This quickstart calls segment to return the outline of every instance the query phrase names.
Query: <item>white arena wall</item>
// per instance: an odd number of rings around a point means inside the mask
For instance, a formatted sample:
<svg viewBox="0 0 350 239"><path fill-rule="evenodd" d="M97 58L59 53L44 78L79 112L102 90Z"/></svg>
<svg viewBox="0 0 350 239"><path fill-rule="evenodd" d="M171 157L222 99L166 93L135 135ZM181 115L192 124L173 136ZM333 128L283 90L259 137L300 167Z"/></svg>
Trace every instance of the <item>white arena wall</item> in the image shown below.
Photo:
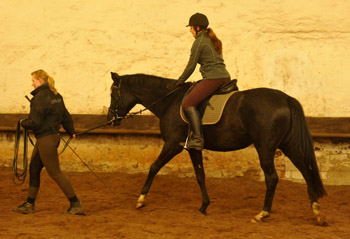
<svg viewBox="0 0 350 239"><path fill-rule="evenodd" d="M182 72L187 62L193 38L186 25L192 13L201 12L208 16L210 24L223 43L225 63L233 78L237 78L240 89L263 87L276 88L290 94L301 101L307 115L314 116L345 117L350 115L349 95L350 79L350 2L327 0L264 1L256 0L219 0L215 1L161 0L126 1L122 0L46 0L34 0L28 1L15 0L11 1L0 1L0 50L1 54L0 65L2 72L0 92L0 113L27 113L30 107L24 96L32 90L30 73L36 69L43 68L56 79L57 88L65 98L69 110L75 114L103 114L109 105L110 71L114 71L120 74L145 73L176 79ZM197 70L188 81L196 81L201 77Z"/></svg>
<svg viewBox="0 0 350 239"><path fill-rule="evenodd" d="M193 38L186 26L192 13L201 12L208 16L211 27L222 41L225 61L232 78L237 78L241 90L259 87L267 87L279 89L296 98L301 102L307 117L327 117L350 118L350 80L350 2L343 0L278 1L268 0L219 0L215 1L161 0L126 1L122 0L54 0L8 1L1 0L0 5L0 65L2 72L0 83L0 114L21 114L29 112L29 102L23 97L32 91L30 72L42 68L55 78L57 88L64 98L67 107L72 114L105 115L110 101L111 70L121 74L146 73L176 79L182 72L187 63ZM106 171L147 172L150 165L161 150L162 141L158 135L126 134L93 134L80 137L71 144L96 171ZM315 138L315 147L322 176L328 184L350 184L349 135L340 139L333 137ZM251 175L263 179L255 149L250 148L230 153L204 152L207 176L228 177ZM3 129L0 133L0 166L11 166L13 154L14 135L13 130ZM164 168L160 173L175 173L181 176L193 176L192 166L186 153L182 153ZM280 177L299 181L301 176L281 153L276 152L276 164ZM87 170L68 149L60 158L63 170L83 171ZM195 81L201 78L198 68L188 81Z"/></svg>

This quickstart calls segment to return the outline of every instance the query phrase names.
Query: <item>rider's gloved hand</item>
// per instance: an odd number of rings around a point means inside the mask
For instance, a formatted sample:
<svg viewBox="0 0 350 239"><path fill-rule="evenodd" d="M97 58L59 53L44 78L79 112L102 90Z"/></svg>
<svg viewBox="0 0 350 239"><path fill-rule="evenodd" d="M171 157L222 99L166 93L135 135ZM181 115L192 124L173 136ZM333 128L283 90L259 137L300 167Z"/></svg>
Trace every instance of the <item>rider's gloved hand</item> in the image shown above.
<svg viewBox="0 0 350 239"><path fill-rule="evenodd" d="M178 79L177 81L169 83L167 86L167 89L172 90L173 90L179 86L183 84L184 84L185 80L183 79Z"/></svg>

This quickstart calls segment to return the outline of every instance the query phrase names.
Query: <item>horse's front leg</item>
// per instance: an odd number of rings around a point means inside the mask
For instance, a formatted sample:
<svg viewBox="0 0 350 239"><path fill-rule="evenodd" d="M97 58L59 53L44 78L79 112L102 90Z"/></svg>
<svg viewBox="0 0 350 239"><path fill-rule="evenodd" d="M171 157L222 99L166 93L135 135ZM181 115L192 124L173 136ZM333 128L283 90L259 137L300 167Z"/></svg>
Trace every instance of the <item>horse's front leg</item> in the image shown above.
<svg viewBox="0 0 350 239"><path fill-rule="evenodd" d="M205 174L203 166L202 153L202 151L195 150L190 148L189 152L193 165L198 183L200 187L202 195L202 205L200 209L199 210L200 212L206 215L206 210L210 203L210 201L205 183Z"/></svg>
<svg viewBox="0 0 350 239"><path fill-rule="evenodd" d="M183 149L180 145L176 144L174 144L166 143L163 147L163 148L160 154L155 162L151 165L148 176L144 185L142 189L141 194L138 199L137 203L136 208L140 208L146 205L146 196L147 195L149 191L154 178L161 168L165 165L176 155L180 153Z"/></svg>

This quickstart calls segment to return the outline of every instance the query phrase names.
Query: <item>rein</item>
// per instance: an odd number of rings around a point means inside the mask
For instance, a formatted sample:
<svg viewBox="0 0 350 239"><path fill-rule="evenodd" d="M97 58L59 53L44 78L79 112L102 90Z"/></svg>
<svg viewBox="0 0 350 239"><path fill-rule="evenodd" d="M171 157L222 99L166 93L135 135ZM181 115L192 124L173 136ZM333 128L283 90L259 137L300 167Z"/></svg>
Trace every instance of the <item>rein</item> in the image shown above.
<svg viewBox="0 0 350 239"><path fill-rule="evenodd" d="M78 158L84 165L84 166L88 168L88 169L97 179L99 181L105 186L106 186L105 184L97 175L89 166L78 154L69 144L72 138L71 136L67 141L61 136L60 135L60 139L65 143L65 145L62 150L58 155L62 154L65 150L68 147ZM96 126L81 132L77 134L74 135L78 136L76 135L81 135L89 132L95 129L103 127L108 125L114 121L115 121L115 118L113 118L113 119L104 124ZM53 126L49 123L50 127L56 131ZM59 132L58 133L59 135Z"/></svg>
<svg viewBox="0 0 350 239"><path fill-rule="evenodd" d="M120 120L124 119L131 118L136 115L141 114L145 111L148 110L149 110L149 108L165 99L167 97L179 90L180 88L178 85L177 87L169 92L168 93L157 100L153 102L144 108L138 111L129 113L122 117L118 116L117 110L109 108L109 112L113 113L115 116L113 121L116 120L120 119ZM118 97L119 98L121 99L121 95L120 91L121 87L121 80L120 79L118 87L113 85L112 87L117 89Z"/></svg>
<svg viewBox="0 0 350 239"><path fill-rule="evenodd" d="M167 97L174 93L180 89L181 88L177 87L176 88L169 92L165 95L160 98L144 108L145 109L138 110L140 111L130 113L128 114L129 116L124 118L129 118L135 116L133 115L141 114L143 114L141 113L147 110L149 110L149 108L165 99Z"/></svg>
<svg viewBox="0 0 350 239"><path fill-rule="evenodd" d="M110 120L106 123L93 127L79 133L75 134L76 136L80 135L85 134L91 131L108 125L112 123L117 119L114 118ZM72 138L71 136L66 142L66 140L62 140L65 142L65 145L61 151L58 155L62 154L68 146L68 145L70 142Z"/></svg>

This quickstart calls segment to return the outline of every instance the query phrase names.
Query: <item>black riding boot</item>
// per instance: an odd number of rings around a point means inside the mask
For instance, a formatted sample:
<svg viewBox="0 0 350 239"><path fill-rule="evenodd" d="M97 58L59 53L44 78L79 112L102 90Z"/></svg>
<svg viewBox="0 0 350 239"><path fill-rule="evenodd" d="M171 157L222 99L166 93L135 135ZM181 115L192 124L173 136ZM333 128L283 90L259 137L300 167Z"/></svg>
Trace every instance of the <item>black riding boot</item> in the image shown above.
<svg viewBox="0 0 350 239"><path fill-rule="evenodd" d="M190 149L202 150L204 145L204 142L202 134L202 122L199 113L195 107L190 106L185 113L188 120L190 124L191 130L192 131L187 143L187 148Z"/></svg>

